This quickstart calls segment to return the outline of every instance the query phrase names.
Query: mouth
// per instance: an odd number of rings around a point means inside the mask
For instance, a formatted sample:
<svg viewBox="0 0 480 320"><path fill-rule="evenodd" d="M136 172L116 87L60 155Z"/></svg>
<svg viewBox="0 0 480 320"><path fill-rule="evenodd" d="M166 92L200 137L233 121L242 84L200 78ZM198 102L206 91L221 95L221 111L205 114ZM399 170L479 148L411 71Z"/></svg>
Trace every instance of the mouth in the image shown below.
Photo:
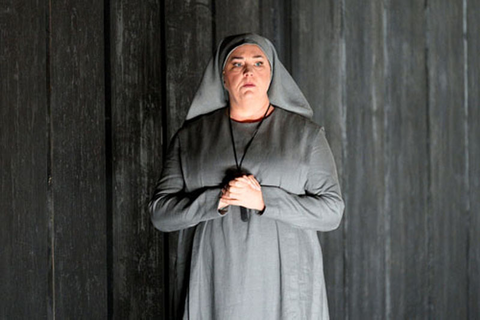
<svg viewBox="0 0 480 320"><path fill-rule="evenodd" d="M255 84L251 83L247 83L242 86L244 87L255 87Z"/></svg>

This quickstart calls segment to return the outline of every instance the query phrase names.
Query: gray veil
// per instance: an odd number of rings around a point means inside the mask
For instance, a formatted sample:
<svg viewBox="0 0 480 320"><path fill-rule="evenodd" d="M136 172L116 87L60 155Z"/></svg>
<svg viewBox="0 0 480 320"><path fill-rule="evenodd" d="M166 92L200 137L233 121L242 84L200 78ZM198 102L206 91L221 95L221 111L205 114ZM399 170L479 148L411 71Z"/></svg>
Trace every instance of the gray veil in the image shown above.
<svg viewBox="0 0 480 320"><path fill-rule="evenodd" d="M256 34L249 33L245 34L235 35L227 37L221 41L214 55L207 65L201 82L192 102L186 118L188 120L224 107L228 105L228 94L223 85L222 73L224 64L229 54L236 48L245 44L254 44L260 47L269 60L272 72L271 82L268 91L269 100L273 105L281 108L301 115L308 118L312 118L313 112L309 104L293 79L281 62L273 45L269 40Z"/></svg>

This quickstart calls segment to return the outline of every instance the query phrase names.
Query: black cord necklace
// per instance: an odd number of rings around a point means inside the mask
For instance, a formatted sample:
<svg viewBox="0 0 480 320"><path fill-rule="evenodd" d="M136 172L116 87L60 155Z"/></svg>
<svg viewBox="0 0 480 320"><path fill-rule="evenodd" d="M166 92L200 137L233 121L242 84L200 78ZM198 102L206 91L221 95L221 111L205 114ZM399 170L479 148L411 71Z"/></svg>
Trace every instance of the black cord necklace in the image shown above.
<svg viewBox="0 0 480 320"><path fill-rule="evenodd" d="M228 109L228 114L230 130L230 133L232 145L235 161L238 174L241 174L242 170L242 164L246 154L250 146L258 132L260 127L267 116L269 110L271 106L271 104L269 104L265 113L261 120L257 126L252 136L246 145L241 159L239 163L238 159L236 149L232 124L232 120L230 116L230 106Z"/></svg>
<svg viewBox="0 0 480 320"><path fill-rule="evenodd" d="M235 143L231 117L230 116L230 107L229 105L228 112L229 123L230 129L230 133L232 145L236 166L236 171L235 177L243 176L242 167L243 161L246 155L249 148L258 132L260 127L267 116L269 110L271 106L270 103L263 117L257 126L252 136L246 145L240 162L238 160ZM241 214L241 220L245 222L249 220L249 217L247 213L247 209L241 206L240 208Z"/></svg>

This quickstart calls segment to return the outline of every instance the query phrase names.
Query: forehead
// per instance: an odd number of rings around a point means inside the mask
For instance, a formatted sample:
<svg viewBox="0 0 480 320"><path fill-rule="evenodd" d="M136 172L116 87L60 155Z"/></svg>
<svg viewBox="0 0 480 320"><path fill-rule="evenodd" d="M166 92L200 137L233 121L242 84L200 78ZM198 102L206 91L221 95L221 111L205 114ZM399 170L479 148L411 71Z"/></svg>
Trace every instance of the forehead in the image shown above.
<svg viewBox="0 0 480 320"><path fill-rule="evenodd" d="M229 55L228 60L230 60L236 58L261 57L266 58L265 54L264 53L260 47L254 44L246 44L238 47L232 51Z"/></svg>

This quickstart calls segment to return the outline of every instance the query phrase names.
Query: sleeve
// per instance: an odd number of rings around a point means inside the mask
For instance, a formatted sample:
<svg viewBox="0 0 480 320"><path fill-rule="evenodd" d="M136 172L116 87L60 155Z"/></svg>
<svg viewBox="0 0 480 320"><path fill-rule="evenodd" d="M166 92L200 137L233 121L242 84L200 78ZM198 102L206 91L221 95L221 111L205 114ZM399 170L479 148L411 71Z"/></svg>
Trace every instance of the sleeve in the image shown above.
<svg viewBox="0 0 480 320"><path fill-rule="evenodd" d="M221 192L221 187L204 188L191 193L186 193L181 165L180 154L180 145L179 138L177 133L171 142L159 181L156 186L152 199L149 204L149 209L151 216L151 220L154 226L161 231L168 232L184 229L194 226L203 221L205 221L224 216L218 212L217 208Z"/></svg>
<svg viewBox="0 0 480 320"><path fill-rule="evenodd" d="M308 173L305 185L305 194L299 195L290 193L280 187L270 186L262 186L262 190L265 206L262 216L281 221L300 228L309 229L314 229L320 231L330 231L335 229L339 226L344 210L344 203L342 199L334 159L322 128L319 132L312 148Z"/></svg>

